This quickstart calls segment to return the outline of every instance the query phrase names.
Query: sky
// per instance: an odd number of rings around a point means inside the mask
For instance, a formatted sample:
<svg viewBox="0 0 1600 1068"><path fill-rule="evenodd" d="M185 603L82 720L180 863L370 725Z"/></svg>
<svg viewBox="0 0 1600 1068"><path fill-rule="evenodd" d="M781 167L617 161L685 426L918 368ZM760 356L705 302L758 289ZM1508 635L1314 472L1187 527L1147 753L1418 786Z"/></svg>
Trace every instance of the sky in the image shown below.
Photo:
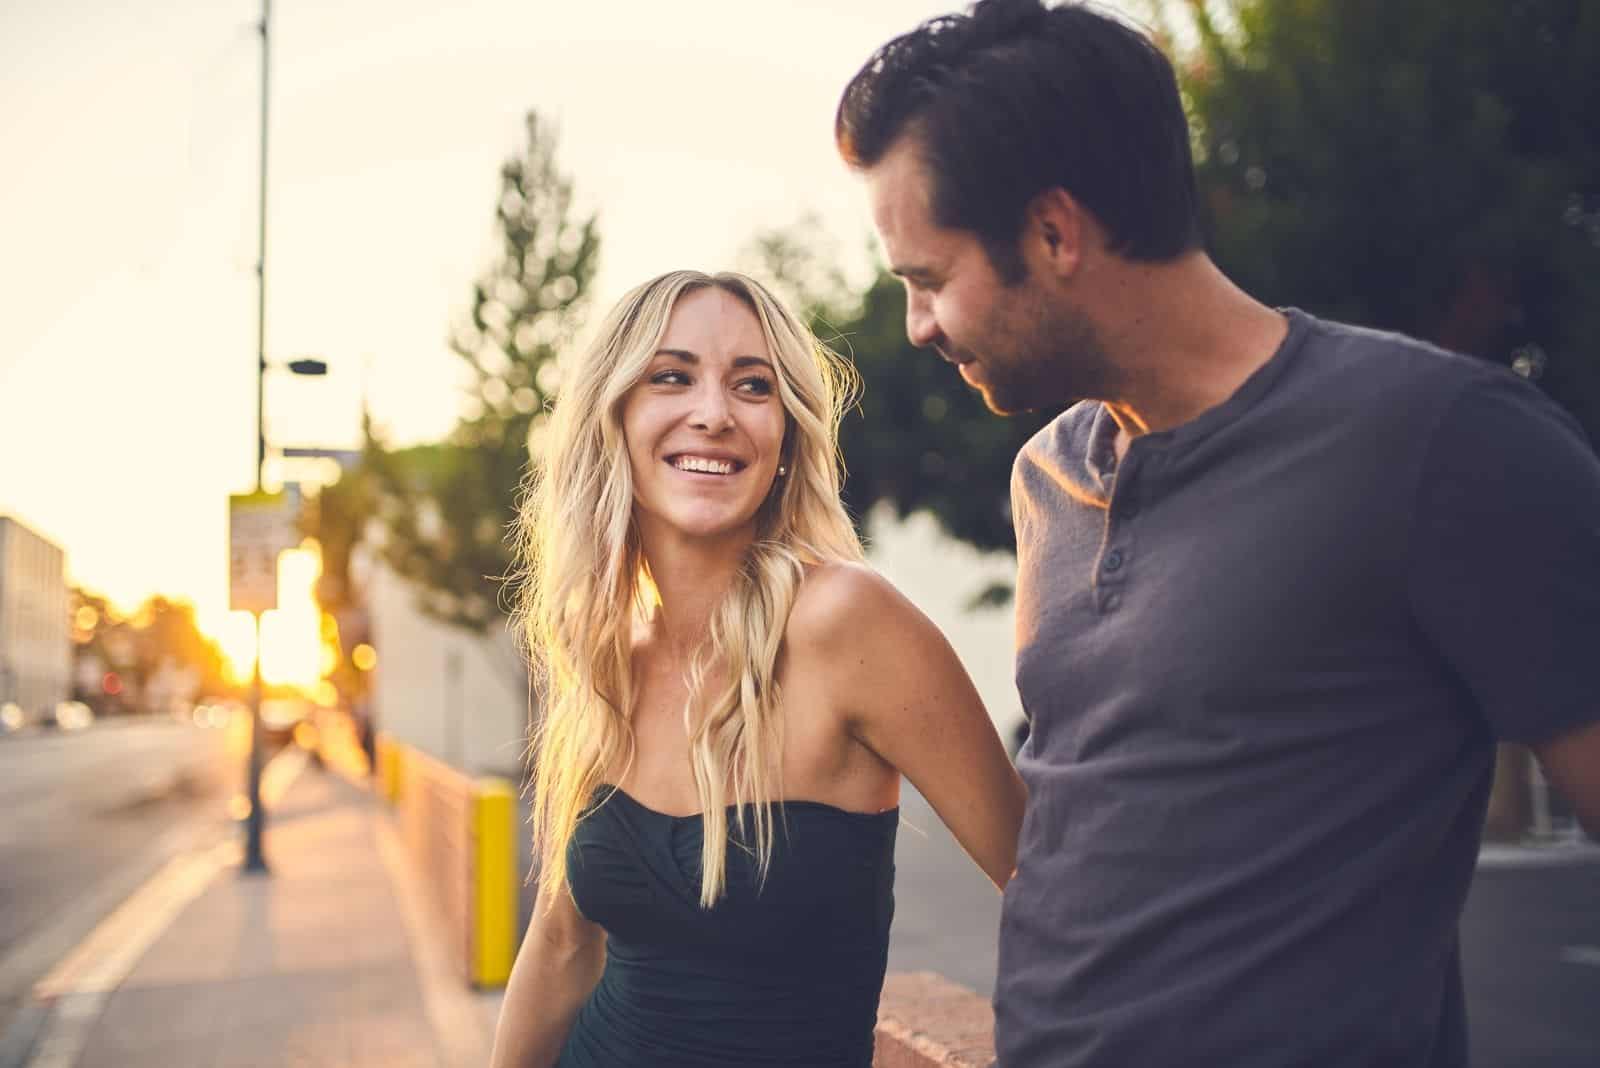
<svg viewBox="0 0 1600 1068"><path fill-rule="evenodd" d="M560 126L560 161L574 180L580 208L599 212L603 245L595 313L635 282L673 267L733 267L753 234L816 214L859 272L868 269L870 223L860 185L836 159L830 129L839 91L876 45L953 5L950 0L627 0L590 4L533 0L276 0L271 18L266 347L269 362L315 355L331 364L325 379L267 373L265 407L270 444L356 448L364 389L377 422L399 443L441 438L457 417L463 366L445 341L492 251L499 164L524 142L522 116L533 107ZM92 0L12 0L0 8L0 276L0 509L66 549L69 578L130 609L152 592L191 599L214 632L226 610L227 495L250 490L254 481L257 210L260 127L260 0L159 0L132 6Z"/></svg>

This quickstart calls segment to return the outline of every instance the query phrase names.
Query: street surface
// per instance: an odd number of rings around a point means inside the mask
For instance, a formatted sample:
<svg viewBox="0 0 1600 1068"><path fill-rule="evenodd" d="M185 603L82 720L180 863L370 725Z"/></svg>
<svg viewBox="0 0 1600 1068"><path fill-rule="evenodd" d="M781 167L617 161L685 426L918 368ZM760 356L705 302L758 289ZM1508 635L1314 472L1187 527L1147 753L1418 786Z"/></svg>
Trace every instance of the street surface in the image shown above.
<svg viewBox="0 0 1600 1068"><path fill-rule="evenodd" d="M163 721L130 723L104 720L88 730L71 732L42 731L0 738L0 1037L29 997L32 986L168 859L184 850L216 839L228 831L227 800L241 773L228 749L228 732Z"/></svg>
<svg viewBox="0 0 1600 1068"><path fill-rule="evenodd" d="M1464 978L1475 1068L1593 1068L1600 1063L1600 859L1591 851L1586 859L1552 851L1549 861L1478 870L1462 922ZM993 994L1000 897L909 784L903 790L903 820L897 843L896 911L890 950L891 971L936 970L988 996Z"/></svg>

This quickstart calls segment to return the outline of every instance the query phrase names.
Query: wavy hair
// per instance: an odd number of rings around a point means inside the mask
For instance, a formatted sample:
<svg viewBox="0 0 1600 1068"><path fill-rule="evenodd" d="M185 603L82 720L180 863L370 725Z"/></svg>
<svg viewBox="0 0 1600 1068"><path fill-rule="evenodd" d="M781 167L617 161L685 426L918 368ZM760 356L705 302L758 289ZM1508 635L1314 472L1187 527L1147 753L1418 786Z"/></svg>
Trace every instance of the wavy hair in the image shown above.
<svg viewBox="0 0 1600 1068"><path fill-rule="evenodd" d="M741 274L674 271L632 289L610 310L591 344L562 355L559 387L540 455L533 457L514 528L517 586L514 620L526 646L544 708L534 732L533 834L540 861L539 888L551 899L567 885L566 851L579 821L602 786L620 784L633 758L631 654L634 627L657 599L633 520L633 484L620 413L624 399L646 370L681 296L713 286L741 299L758 320L776 371L776 393L787 417L782 453L789 474L776 480L757 512L755 536L728 591L713 611L707 636L690 661L684 718L704 827L700 903L708 909L724 893L730 810L735 813L742 848L751 849L747 812L754 813L754 852L762 878L771 860L772 802L781 801L782 721L775 672L785 627L807 564L863 558L860 542L840 500L841 465L836 442L839 419L859 388L854 370L826 347L763 285Z"/></svg>

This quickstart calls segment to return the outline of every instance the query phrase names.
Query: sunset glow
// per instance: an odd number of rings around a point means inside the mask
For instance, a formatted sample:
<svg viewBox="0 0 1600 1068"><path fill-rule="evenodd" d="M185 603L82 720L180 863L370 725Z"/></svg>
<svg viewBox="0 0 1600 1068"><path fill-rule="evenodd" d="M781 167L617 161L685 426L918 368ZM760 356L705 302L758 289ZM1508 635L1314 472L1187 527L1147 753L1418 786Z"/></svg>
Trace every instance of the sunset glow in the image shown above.
<svg viewBox="0 0 1600 1068"><path fill-rule="evenodd" d="M278 561L278 609L262 614L262 679L268 685L290 685L311 691L322 679L325 664L320 609L312 593L321 569L320 554L315 542L308 539L300 548L283 552ZM254 657L254 628L249 612L229 612L215 634L236 680L247 681L252 674Z"/></svg>

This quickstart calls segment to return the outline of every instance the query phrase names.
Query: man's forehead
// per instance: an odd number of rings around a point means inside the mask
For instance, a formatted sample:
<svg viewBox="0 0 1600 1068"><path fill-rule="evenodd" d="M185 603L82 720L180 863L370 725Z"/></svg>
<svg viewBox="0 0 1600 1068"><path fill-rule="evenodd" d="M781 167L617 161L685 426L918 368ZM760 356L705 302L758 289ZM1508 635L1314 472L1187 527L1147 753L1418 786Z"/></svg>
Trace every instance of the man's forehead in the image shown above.
<svg viewBox="0 0 1600 1068"><path fill-rule="evenodd" d="M899 139L866 173L876 212L893 211L898 217L910 214L926 215L931 205L931 176L919 147L914 139L907 136Z"/></svg>
<svg viewBox="0 0 1600 1068"><path fill-rule="evenodd" d="M872 217L884 252L892 265L897 256L916 256L915 249L934 236L935 227L932 215L930 190L926 168L915 152L903 147L903 140L866 172Z"/></svg>

